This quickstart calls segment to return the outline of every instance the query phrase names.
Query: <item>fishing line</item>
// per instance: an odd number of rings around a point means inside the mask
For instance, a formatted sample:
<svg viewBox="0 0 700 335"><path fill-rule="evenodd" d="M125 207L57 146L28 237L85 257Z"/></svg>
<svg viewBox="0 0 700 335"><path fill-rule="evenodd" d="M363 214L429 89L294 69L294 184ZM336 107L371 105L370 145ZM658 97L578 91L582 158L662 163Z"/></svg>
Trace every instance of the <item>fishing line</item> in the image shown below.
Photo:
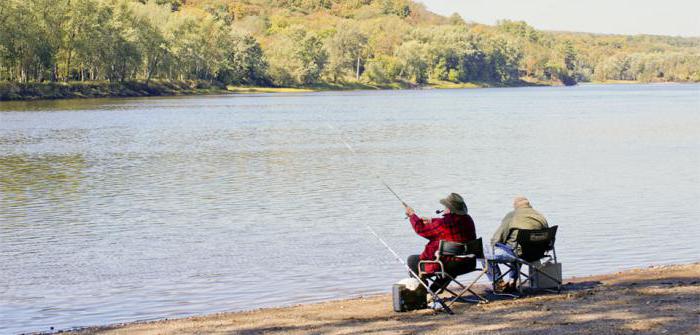
<svg viewBox="0 0 700 335"><path fill-rule="evenodd" d="M362 221L366 227L393 255L419 282L429 293L432 297L434 302L438 303L442 306L443 310L449 314L455 314L444 301L444 300L437 295L423 280L419 279L419 277L399 255L396 251L388 245L383 238L379 236L377 232L364 220ZM360 159L359 155L348 141L343 136L339 130L331 125L329 121L324 119L325 122L328 128L337 132L337 137L342 141L345 146L359 161ZM388 190L401 202L404 207L409 207L406 203L384 180L381 176L372 170L372 173L385 187ZM319 118L323 118L319 114Z"/></svg>
<svg viewBox="0 0 700 335"><path fill-rule="evenodd" d="M349 151L359 159L359 154L355 150L343 136L338 129L334 127L327 121L326 122L327 127L332 130L338 132L338 137L344 144ZM385 187L388 190L401 202L404 207L409 207L406 203L385 181L382 177L377 174L373 169L371 172L375 178L377 178Z"/></svg>

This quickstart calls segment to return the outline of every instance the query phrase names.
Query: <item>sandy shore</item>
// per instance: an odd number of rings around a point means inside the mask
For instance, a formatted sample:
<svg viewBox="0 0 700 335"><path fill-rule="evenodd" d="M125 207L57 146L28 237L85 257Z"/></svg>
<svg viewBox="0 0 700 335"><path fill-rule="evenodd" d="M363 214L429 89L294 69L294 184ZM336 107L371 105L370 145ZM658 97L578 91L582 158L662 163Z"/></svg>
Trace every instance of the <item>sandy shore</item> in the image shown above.
<svg viewBox="0 0 700 335"><path fill-rule="evenodd" d="M613 274L569 279L565 290L560 294L545 294L513 300L500 300L482 305L463 303L454 304L456 315L437 314L429 310L401 313L392 312L391 295L386 295L282 308L263 309L249 312L217 314L180 319L125 324L84 329L73 334L306 334L348 334L361 333L384 334L638 334L700 334L700 263L655 267L627 271Z"/></svg>

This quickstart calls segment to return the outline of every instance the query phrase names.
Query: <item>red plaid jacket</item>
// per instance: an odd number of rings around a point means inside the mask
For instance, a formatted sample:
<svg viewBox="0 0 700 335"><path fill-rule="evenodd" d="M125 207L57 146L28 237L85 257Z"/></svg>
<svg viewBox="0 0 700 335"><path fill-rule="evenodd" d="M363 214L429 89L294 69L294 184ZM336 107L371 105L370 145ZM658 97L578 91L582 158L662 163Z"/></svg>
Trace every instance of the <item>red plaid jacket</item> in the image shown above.
<svg viewBox="0 0 700 335"><path fill-rule="evenodd" d="M472 218L468 215L458 215L450 213L445 215L441 218L432 218L430 223L426 222L415 214L410 217L410 221L413 228L417 234L429 240L420 256L420 260L435 260L435 252L439 249L439 240L444 240L454 242L468 242L476 239L475 225ZM437 270L437 266L432 266L430 264L425 268L426 272L433 272ZM441 261L455 261L459 259L445 259Z"/></svg>

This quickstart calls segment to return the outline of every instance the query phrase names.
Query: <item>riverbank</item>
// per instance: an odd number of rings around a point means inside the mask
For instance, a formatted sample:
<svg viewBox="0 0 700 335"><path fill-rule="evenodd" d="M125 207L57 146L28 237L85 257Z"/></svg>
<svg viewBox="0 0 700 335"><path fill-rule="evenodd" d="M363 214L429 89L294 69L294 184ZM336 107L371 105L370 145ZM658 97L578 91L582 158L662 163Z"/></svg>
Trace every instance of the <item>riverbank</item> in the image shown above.
<svg viewBox="0 0 700 335"><path fill-rule="evenodd" d="M517 82L511 83L487 83L475 82L457 83L446 81L431 81L423 86L407 82L398 82L383 84L372 84L356 82L332 83L327 83L296 87L240 86L226 85L205 81L167 81L153 80L147 83L143 81L109 82L68 82L26 83L0 82L0 101L19 101L94 98L143 97L221 94L293 93L330 91L369 90L431 89L460 89L506 87L525 87L562 86L562 83L555 81L543 81L530 78L524 78ZM582 84L642 84L642 82L628 81L598 81L594 82L585 82Z"/></svg>
<svg viewBox="0 0 700 335"><path fill-rule="evenodd" d="M378 85L351 82L347 83L328 83L297 87L236 86L204 81L167 81L153 80L147 83L143 81L109 82L71 82L67 83L59 82L33 83L0 82L0 101L45 100L86 98L172 96L241 93L294 93L326 91L401 89L421 88L419 86L401 82ZM488 87L485 85L467 84L471 87Z"/></svg>
<svg viewBox="0 0 700 335"><path fill-rule="evenodd" d="M262 309L248 312L224 313L179 319L131 323L82 329L71 333L76 335L99 334L299 334L339 334L362 333L389 334L589 334L700 334L700 263L651 267L604 275L568 279L565 290L559 294L546 294L514 300L498 300L484 305L456 304L454 317L426 310L395 314L392 310L390 295L385 295L281 308Z"/></svg>
<svg viewBox="0 0 700 335"><path fill-rule="evenodd" d="M0 82L0 101L25 100L48 100L78 98L132 97L192 95L228 93L226 87L204 81L151 81L147 83L143 81L127 81L125 82L73 82L65 83L59 82L37 83L28 83Z"/></svg>
<svg viewBox="0 0 700 335"><path fill-rule="evenodd" d="M494 87L499 85L480 83L466 83L434 82L421 86L407 82L399 82L383 84L371 84L356 82L322 83L298 87L244 86L225 85L214 82L202 81L165 81L153 80L147 83L143 81L109 82L64 82L28 83L0 82L0 101L53 100L60 99L134 97L166 96L219 94L286 93L297 93L327 91L369 90L387 90L429 88L467 88ZM530 85L524 82L513 85L517 86Z"/></svg>
<svg viewBox="0 0 700 335"><path fill-rule="evenodd" d="M0 101L47 100L85 98L172 96L238 93L242 94L261 93L296 93L326 91L371 90L426 89L441 89L503 87L539 86L553 86L557 83L524 81L509 84L495 83L456 83L445 81L432 81L424 85L418 85L408 82L396 82L384 84L371 84L355 82L324 83L298 87L235 86L205 81L167 81L153 80L147 83L143 81L109 82L72 82L66 83L60 82L30 83L0 82Z"/></svg>

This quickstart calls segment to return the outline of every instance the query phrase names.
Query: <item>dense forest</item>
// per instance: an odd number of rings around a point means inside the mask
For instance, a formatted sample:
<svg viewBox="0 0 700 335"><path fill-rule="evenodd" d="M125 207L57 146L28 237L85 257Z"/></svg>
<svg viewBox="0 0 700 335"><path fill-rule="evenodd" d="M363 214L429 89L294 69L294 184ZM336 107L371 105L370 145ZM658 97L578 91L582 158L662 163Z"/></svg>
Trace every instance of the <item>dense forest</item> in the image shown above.
<svg viewBox="0 0 700 335"><path fill-rule="evenodd" d="M422 4L405 0L29 0L1 0L0 5L0 81L25 83L42 82L142 81L187 80L215 82L227 85L288 86L310 86L328 83L349 83L418 85L437 82L513 85L532 83L563 83L568 85L583 81L627 80L649 82L678 81L700 81L700 38L604 35L538 31L523 22L503 21L494 26L468 22L457 14L445 17L427 11Z"/></svg>

